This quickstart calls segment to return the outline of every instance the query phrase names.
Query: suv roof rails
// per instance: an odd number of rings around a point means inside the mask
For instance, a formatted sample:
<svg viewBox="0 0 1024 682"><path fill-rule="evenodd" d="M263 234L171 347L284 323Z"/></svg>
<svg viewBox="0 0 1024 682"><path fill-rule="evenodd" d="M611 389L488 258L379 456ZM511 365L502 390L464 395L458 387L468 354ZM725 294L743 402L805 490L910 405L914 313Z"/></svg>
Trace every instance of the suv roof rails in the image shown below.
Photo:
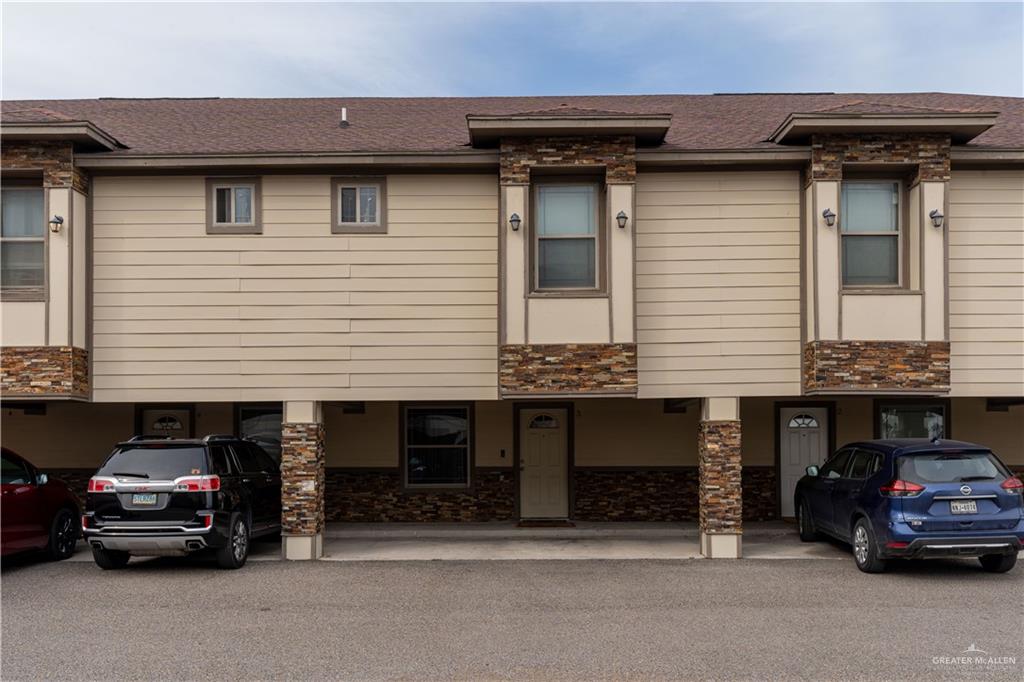
<svg viewBox="0 0 1024 682"><path fill-rule="evenodd" d="M141 441L156 440L170 440L174 437L167 435L152 435L140 434L131 437L127 442Z"/></svg>
<svg viewBox="0 0 1024 682"><path fill-rule="evenodd" d="M233 435L229 434L211 434L206 436L202 439L204 443L205 442L215 441L222 440L239 440L239 438Z"/></svg>

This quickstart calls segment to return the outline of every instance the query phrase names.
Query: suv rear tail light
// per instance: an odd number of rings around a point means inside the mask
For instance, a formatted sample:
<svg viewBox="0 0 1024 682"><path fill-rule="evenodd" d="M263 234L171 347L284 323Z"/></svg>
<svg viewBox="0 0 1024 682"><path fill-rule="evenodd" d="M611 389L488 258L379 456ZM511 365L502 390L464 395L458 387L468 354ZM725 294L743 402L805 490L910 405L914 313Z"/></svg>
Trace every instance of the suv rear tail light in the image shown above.
<svg viewBox="0 0 1024 682"><path fill-rule="evenodd" d="M918 495L925 490L924 486L908 481L896 479L883 486L879 489L883 495L891 497L913 497Z"/></svg>
<svg viewBox="0 0 1024 682"><path fill-rule="evenodd" d="M1024 491L1024 483L1018 476L1012 476L1000 484L1003 489L1008 490Z"/></svg>
<svg viewBox="0 0 1024 682"><path fill-rule="evenodd" d="M116 480L112 478L98 477L93 477L88 481L87 493L96 493L115 492Z"/></svg>
<svg viewBox="0 0 1024 682"><path fill-rule="evenodd" d="M195 476L183 477L175 480L175 486L174 490L178 492L214 492L220 490L220 478L216 475L205 475L203 476Z"/></svg>

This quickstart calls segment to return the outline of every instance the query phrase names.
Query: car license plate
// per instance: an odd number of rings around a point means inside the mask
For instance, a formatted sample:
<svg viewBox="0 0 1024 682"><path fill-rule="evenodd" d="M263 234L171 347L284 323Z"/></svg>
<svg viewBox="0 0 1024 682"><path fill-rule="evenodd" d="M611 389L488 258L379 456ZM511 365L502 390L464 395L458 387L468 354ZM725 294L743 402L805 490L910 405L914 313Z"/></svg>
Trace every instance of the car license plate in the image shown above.
<svg viewBox="0 0 1024 682"><path fill-rule="evenodd" d="M157 501L157 493L141 493L139 494L133 494L132 499L132 505L156 505Z"/></svg>
<svg viewBox="0 0 1024 682"><path fill-rule="evenodd" d="M955 500L950 502L951 514L977 514L977 502L974 500Z"/></svg>

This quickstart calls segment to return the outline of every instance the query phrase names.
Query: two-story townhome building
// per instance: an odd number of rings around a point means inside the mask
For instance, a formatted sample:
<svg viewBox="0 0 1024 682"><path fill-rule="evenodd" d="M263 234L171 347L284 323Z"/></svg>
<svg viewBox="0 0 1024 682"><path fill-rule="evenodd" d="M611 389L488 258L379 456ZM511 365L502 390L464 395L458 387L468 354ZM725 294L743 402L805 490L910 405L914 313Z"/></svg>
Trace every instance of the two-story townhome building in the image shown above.
<svg viewBox="0 0 1024 682"><path fill-rule="evenodd" d="M2 443L81 486L116 442L137 434L235 433L258 439L282 462L284 551L291 558L319 557L327 521L697 521L706 557L739 557L743 521L793 516L793 487L804 470L847 441L877 437L949 437L988 444L1009 464L1024 467L1024 99L938 94L828 94L370 99L112 99L3 102L2 118Z"/></svg>

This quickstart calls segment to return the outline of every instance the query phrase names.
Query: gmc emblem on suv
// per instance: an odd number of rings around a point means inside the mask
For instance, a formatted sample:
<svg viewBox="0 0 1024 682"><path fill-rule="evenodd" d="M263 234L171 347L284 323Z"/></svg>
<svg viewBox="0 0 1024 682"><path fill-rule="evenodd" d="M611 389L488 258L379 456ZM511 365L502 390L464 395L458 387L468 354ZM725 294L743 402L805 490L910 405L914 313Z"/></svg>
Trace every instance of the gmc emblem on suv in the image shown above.
<svg viewBox="0 0 1024 682"><path fill-rule="evenodd" d="M960 487L960 491L964 496L970 495L972 491L971 487L967 485L964 485Z"/></svg>

